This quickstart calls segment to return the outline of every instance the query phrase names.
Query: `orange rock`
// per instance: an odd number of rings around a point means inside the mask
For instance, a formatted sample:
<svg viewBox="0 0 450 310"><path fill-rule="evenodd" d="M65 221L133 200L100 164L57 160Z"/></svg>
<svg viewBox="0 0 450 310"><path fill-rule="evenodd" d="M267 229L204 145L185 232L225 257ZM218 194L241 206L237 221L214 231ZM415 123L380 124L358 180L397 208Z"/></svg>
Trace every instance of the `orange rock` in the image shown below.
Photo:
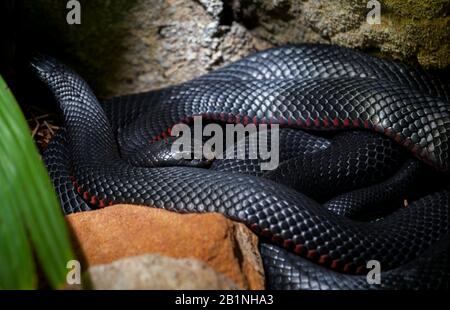
<svg viewBox="0 0 450 310"><path fill-rule="evenodd" d="M107 264L124 257L135 256L150 253L154 253L177 258L194 258L205 262L215 270L227 276L243 289L264 289L264 279L262 263L258 248L258 238L244 225L227 219L223 216L215 213L195 214L182 214L154 208L128 205L116 205L94 211L72 214L67 217L88 265Z"/></svg>

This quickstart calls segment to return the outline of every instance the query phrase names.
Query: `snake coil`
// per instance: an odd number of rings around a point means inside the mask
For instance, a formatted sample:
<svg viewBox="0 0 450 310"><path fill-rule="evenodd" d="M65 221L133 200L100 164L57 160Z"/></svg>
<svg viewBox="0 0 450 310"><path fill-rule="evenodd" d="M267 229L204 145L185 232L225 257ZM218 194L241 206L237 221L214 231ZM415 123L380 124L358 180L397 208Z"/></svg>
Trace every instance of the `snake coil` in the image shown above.
<svg viewBox="0 0 450 310"><path fill-rule="evenodd" d="M62 112L64 126L53 139L43 156L65 213L84 211L117 203L141 204L181 212L219 212L230 218L244 223L262 237L261 249L269 288L307 289L328 288L449 288L449 263L450 193L447 176L450 165L450 92L446 83L417 69L362 54L342 47L313 44L285 46L256 53L223 68L182 84L144 93L119 97L100 104L87 84L73 71L51 58L41 57L32 62L36 72L52 91ZM190 124L194 116L223 125L227 123L280 124L280 167L265 173L257 160L215 160L208 168L194 162L176 162L170 152L170 127L181 122ZM382 266L382 286L369 285L365 279L367 263L376 259ZM405 196L410 202L407 208L402 207Z"/></svg>

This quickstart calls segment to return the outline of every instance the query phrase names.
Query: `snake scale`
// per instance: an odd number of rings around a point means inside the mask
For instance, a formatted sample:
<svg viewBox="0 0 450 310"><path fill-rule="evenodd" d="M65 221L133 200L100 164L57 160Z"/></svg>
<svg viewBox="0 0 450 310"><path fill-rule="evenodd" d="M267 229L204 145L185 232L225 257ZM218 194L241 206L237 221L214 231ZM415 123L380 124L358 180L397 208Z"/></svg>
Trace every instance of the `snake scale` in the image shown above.
<svg viewBox="0 0 450 310"><path fill-rule="evenodd" d="M421 70L333 45L305 44L283 46L256 53L215 71L181 84L144 93L122 96L100 104L88 85L75 72L50 57L37 57L32 64L36 73L52 91L61 110L64 124L44 153L44 159L65 213L85 211L118 203L140 204L180 212L219 212L230 218L244 223L260 236L268 289L449 288L449 265L450 191L448 176L450 165L450 94L448 83ZM170 147L174 139L169 133L172 126L179 123L191 124L195 115L209 123L276 124L280 126L280 165L273 171L263 171L259 159L177 160ZM374 285L366 282L367 262L377 259L382 269L382 284ZM249 139L238 142L248 150Z"/></svg>

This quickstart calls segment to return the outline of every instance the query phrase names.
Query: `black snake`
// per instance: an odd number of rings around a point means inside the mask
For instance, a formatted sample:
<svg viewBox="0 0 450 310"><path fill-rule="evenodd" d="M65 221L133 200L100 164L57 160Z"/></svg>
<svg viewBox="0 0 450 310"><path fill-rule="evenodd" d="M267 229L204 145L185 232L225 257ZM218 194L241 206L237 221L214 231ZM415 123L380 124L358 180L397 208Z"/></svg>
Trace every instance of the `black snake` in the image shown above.
<svg viewBox="0 0 450 310"><path fill-rule="evenodd" d="M448 179L450 165L450 91L446 83L418 69L365 55L342 47L306 44L275 48L254 54L223 68L182 84L144 93L119 97L100 104L86 83L75 73L52 58L39 57L32 63L38 75L53 92L62 111L64 126L54 138L44 154L46 164L66 214L119 203L141 204L181 212L219 212L230 218L243 222L262 237L262 251L269 288L449 288L449 263L450 193ZM169 148L174 140L169 132L176 123L192 124L193 116L201 116L206 123L280 124L280 166L269 172L261 170L261 161L253 159L178 160ZM368 284L364 275L368 272L366 263L377 259L383 271L381 285ZM249 139L239 141L248 150ZM405 197L410 202L404 207Z"/></svg>

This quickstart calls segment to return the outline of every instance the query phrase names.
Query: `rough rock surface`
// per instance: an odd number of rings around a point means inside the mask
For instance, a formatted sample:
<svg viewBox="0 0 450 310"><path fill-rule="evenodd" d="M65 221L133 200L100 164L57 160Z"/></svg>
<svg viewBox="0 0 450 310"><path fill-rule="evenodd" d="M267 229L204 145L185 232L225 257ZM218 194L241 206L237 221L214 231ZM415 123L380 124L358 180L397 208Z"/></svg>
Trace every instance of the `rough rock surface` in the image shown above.
<svg viewBox="0 0 450 310"><path fill-rule="evenodd" d="M227 276L241 288L248 289L262 289L264 285L263 267L258 248L258 239L245 225L231 221L216 213L198 214L180 214L159 209L127 205L117 205L94 211L71 214L67 218L84 255L88 266L110 263L121 258L151 253L155 253L176 258L193 258L203 261L218 272Z"/></svg>
<svg viewBox="0 0 450 310"><path fill-rule="evenodd" d="M381 0L381 24L369 24L366 18L372 7L367 8L369 0L155 0L108 1L98 0L81 0L81 25L68 25L66 19L67 12L66 1L37 0L23 2L23 13L24 41L29 42L31 48L54 54L70 64L86 78L100 97L108 97L153 89L185 81L240 58L256 50L286 43L316 42L337 44L359 49L377 55L384 56L422 65L426 69L448 69L450 65L450 0L405 1L401 0Z"/></svg>
<svg viewBox="0 0 450 310"><path fill-rule="evenodd" d="M177 259L156 254L146 254L117 260L109 264L97 265L89 268L85 274L85 288L90 288L104 290L135 290L144 289L171 290L175 289L182 290L219 290L230 289L234 290L240 287L226 276L217 272L206 264L198 260L192 259Z"/></svg>
<svg viewBox="0 0 450 310"><path fill-rule="evenodd" d="M223 11L223 3L218 0L139 0L121 1L81 0L81 25L67 25L66 16L69 11L66 7L66 1L39 0L24 2L24 24L31 39L38 38L33 47L54 54L71 63L90 83L98 95L104 97L139 92L185 81L202 74L212 69L238 59L254 50L263 49L269 45L254 38L244 27L225 18Z"/></svg>
<svg viewBox="0 0 450 310"><path fill-rule="evenodd" d="M236 18L250 29L253 34L276 45L287 43L310 42L327 42L364 50L371 53L420 64L427 69L447 69L450 65L450 0L423 0L419 1L389 0L372 1L362 0L224 0L232 8ZM367 16L373 8L372 2L378 2L380 6L380 24L368 24Z"/></svg>

